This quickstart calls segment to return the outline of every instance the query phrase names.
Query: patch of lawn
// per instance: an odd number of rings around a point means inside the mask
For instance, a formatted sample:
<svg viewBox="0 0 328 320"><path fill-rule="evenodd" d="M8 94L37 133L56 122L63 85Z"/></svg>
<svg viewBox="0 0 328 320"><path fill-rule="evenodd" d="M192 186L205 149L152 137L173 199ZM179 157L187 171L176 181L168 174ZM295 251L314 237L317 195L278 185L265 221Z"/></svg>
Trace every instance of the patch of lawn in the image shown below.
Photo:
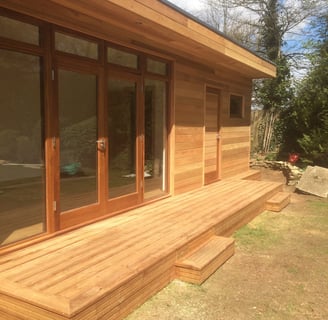
<svg viewBox="0 0 328 320"><path fill-rule="evenodd" d="M249 224L235 232L234 237L238 246L242 247L248 250L256 249L263 250L270 248L280 243L281 239L281 235L271 230L266 226L261 224L257 224L253 225Z"/></svg>
<svg viewBox="0 0 328 320"><path fill-rule="evenodd" d="M319 200L312 200L308 202L307 206L309 209L309 213L310 215L308 220L311 225L315 226L318 230L323 231L327 231L328 229L328 201L326 201L321 199Z"/></svg>

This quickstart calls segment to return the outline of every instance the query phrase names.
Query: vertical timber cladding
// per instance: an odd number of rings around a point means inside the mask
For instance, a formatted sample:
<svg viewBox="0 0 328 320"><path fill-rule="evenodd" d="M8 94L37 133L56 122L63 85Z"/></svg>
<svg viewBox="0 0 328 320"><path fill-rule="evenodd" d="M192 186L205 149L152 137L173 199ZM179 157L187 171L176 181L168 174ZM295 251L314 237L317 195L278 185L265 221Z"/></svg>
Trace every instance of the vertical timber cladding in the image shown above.
<svg viewBox="0 0 328 320"><path fill-rule="evenodd" d="M205 90L206 85L219 88L221 97L220 106L220 119L221 153L219 161L221 162L221 170L220 175L222 179L241 173L249 169L250 145L250 112L252 80L243 78L239 74L234 74L230 71L220 71L215 72L209 68L198 67L193 64L188 65L178 60L175 67L175 148L174 179L175 188L174 193L178 194L199 188L204 184L204 116ZM237 94L243 96L243 114L241 118L230 118L230 94Z"/></svg>

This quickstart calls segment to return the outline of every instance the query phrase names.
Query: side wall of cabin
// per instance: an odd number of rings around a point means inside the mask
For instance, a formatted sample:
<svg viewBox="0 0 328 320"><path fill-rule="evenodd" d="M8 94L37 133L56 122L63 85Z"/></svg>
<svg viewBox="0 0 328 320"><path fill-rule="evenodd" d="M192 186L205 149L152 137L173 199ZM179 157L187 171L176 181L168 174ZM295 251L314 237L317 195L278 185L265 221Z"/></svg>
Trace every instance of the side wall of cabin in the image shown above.
<svg viewBox="0 0 328 320"><path fill-rule="evenodd" d="M175 148L174 171L174 193L178 194L198 188L204 185L204 149L205 133L204 122L206 87L220 90L220 127L219 178L224 179L245 171L249 169L250 145L250 113L252 81L226 70L216 70L178 60L175 66L175 80L174 84L175 100ZM230 94L243 96L243 116L239 118L230 118Z"/></svg>

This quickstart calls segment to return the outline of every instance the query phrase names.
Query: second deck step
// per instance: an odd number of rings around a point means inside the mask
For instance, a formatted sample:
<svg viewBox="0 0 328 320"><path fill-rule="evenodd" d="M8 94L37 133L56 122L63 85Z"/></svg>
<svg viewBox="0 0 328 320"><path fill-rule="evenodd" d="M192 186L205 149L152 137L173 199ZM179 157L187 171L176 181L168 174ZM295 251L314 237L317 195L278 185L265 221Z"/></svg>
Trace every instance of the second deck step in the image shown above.
<svg viewBox="0 0 328 320"><path fill-rule="evenodd" d="M181 259L175 263L176 271L177 278L184 281L196 284L201 284L234 254L234 239L224 237L214 236L205 243L205 244L196 250Z"/></svg>
<svg viewBox="0 0 328 320"><path fill-rule="evenodd" d="M290 203L290 199L291 197L290 193L284 192L279 192L276 194L266 202L266 210L274 211L275 212L279 212L284 208Z"/></svg>

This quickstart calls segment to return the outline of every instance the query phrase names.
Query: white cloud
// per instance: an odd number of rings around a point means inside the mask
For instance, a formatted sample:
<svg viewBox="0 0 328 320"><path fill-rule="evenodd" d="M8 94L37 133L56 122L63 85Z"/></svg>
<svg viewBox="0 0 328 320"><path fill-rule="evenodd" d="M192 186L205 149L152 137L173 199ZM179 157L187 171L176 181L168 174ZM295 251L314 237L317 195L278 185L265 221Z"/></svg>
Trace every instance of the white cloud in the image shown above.
<svg viewBox="0 0 328 320"><path fill-rule="evenodd" d="M170 0L172 3L187 11L192 12L201 10L204 6L203 0L193 0L189 1L183 0Z"/></svg>

